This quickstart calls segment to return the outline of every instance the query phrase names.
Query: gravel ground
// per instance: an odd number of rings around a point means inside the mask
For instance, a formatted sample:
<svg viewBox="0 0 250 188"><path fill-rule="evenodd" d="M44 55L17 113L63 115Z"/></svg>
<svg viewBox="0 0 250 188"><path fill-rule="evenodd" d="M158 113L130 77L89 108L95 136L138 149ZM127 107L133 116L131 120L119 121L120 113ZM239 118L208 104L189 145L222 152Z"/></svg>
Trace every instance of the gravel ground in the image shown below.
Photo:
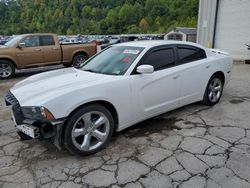
<svg viewBox="0 0 250 188"><path fill-rule="evenodd" d="M108 148L97 154L86 157L73 156L65 151L58 151L47 143L34 140L26 141L19 141L12 122L9 108L5 107L3 97L4 93L15 83L30 75L45 70L43 69L20 72L15 79L0 82L0 187L101 187L126 188L133 187L138 188L143 187L162 188L160 187L209 188L250 188L250 182L250 69L250 65L238 64L234 66L232 79L230 83L225 89L221 102L212 108L199 104L193 104L138 124L120 133L115 134Z"/></svg>

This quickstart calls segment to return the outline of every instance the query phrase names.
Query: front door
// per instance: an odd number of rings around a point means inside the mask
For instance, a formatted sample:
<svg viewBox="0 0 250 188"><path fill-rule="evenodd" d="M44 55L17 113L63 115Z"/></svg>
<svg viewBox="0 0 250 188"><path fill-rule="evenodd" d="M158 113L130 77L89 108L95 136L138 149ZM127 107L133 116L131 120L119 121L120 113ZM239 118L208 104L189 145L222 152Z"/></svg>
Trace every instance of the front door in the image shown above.
<svg viewBox="0 0 250 188"><path fill-rule="evenodd" d="M39 36L27 36L21 41L19 42L25 44L25 47L20 48L16 48L16 54L19 64L23 67L27 67L40 64L43 62L43 53L40 44Z"/></svg>
<svg viewBox="0 0 250 188"><path fill-rule="evenodd" d="M130 110L133 111L132 118L138 120L148 118L175 108L179 105L180 90L181 78L181 73L175 65L175 53L173 48L165 47L158 49L154 50L148 54L147 54L142 63L139 63L138 66L145 64L152 65L155 70L152 74L137 74L135 73L131 75L131 96L133 105L133 109Z"/></svg>

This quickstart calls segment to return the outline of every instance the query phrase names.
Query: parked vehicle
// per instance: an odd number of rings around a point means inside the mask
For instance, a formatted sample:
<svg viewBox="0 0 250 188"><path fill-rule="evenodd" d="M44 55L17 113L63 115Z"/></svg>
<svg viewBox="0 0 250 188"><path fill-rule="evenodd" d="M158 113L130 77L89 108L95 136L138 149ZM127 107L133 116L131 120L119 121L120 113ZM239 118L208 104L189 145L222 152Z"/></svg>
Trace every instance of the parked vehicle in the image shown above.
<svg viewBox="0 0 250 188"><path fill-rule="evenodd" d="M108 43L104 44L101 45L101 50L102 50L108 47L109 46L120 43L120 38L111 38Z"/></svg>
<svg viewBox="0 0 250 188"><path fill-rule="evenodd" d="M6 39L1 39L0 41L0 45L3 45L9 41Z"/></svg>
<svg viewBox="0 0 250 188"><path fill-rule="evenodd" d="M83 155L93 154L104 148L110 140L114 131L120 131L134 124L174 109L199 101L207 105L214 105L219 102L225 85L229 82L232 66L232 58L227 54L218 50L211 50L194 43L171 41L140 41L138 42L122 43L109 47L81 65L78 69L73 68L48 72L32 76L16 84L7 94L5 98L7 105L12 105L14 118L19 135L24 139L26 134L31 138L53 140L57 147L63 146L73 153Z"/></svg>
<svg viewBox="0 0 250 188"><path fill-rule="evenodd" d="M15 69L20 69L41 66L53 65L58 64L62 64L66 67L72 66L77 66L95 54L97 49L95 44L70 44L64 45L59 43L58 38L55 34L27 34L21 35L15 37L0 48L0 79L9 78L15 75Z"/></svg>

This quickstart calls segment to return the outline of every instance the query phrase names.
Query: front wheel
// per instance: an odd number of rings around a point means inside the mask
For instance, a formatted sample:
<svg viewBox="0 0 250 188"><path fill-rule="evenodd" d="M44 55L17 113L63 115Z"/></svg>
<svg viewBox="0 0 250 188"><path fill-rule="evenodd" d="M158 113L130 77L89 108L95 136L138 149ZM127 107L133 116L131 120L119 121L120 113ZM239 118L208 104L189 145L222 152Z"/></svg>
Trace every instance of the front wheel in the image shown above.
<svg viewBox="0 0 250 188"><path fill-rule="evenodd" d="M98 152L104 148L109 142L112 136L114 128L114 123L113 118L111 114L104 106L98 105L93 104L93 105L84 106L84 107L74 113L65 124L64 131L63 140L65 148L69 151L74 154L83 155L89 155Z"/></svg>
<svg viewBox="0 0 250 188"><path fill-rule="evenodd" d="M1 60L0 63L0 79L7 79L12 77L12 75L13 77L15 73L15 69L14 65L10 62L5 60Z"/></svg>
<svg viewBox="0 0 250 188"><path fill-rule="evenodd" d="M205 105L209 105L210 106L214 105L218 103L222 95L223 91L224 84L223 80L220 75L216 74L211 77L209 81L204 95L203 102Z"/></svg>

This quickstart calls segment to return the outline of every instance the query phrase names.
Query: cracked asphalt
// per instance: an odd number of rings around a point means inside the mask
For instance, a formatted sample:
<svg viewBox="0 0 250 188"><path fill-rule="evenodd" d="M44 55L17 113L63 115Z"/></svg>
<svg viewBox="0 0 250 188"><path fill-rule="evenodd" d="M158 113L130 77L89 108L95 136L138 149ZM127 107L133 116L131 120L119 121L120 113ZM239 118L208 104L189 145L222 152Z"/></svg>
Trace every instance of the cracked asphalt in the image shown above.
<svg viewBox="0 0 250 188"><path fill-rule="evenodd" d="M225 89L221 102L213 107L208 107L198 103L190 105L143 122L115 135L107 148L101 152L91 156L85 157L74 156L65 151L57 151L52 145L34 140L24 141L19 141L16 131L11 120L10 109L4 106L3 95L13 84L32 74L40 71L29 71L19 73L15 79L0 81L0 187L80 187L108 187L117 188L121 187L132 188L149 187L158 188L206 188L250 188L250 182L250 65L234 64L232 79Z"/></svg>

